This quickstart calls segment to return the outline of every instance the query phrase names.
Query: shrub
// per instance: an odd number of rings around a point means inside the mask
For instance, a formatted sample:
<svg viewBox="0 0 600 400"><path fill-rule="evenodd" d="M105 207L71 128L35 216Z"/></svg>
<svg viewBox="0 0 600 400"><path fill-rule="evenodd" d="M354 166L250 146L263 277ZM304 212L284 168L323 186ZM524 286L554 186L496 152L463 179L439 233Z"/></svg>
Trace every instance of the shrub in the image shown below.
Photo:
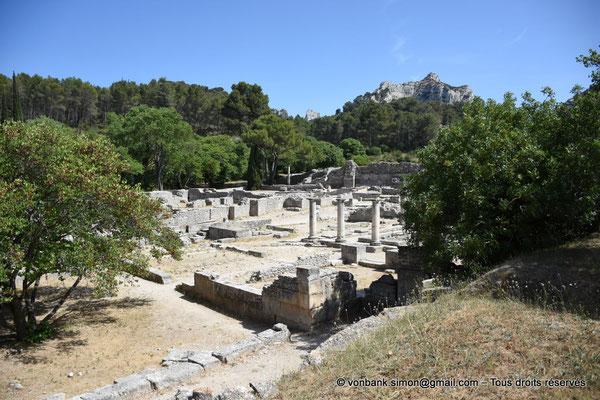
<svg viewBox="0 0 600 400"><path fill-rule="evenodd" d="M476 272L519 252L558 244L590 232L599 221L600 197L600 95L593 91L575 97L572 107L556 104L550 89L544 89L548 98L542 102L535 101L529 94L525 94L522 106L518 108L512 95L507 94L503 103L478 99L465 108L464 120L444 130L418 154L424 170L409 179L406 187L405 222L413 244L422 244L429 266L440 265L456 258L463 259L464 272Z"/></svg>

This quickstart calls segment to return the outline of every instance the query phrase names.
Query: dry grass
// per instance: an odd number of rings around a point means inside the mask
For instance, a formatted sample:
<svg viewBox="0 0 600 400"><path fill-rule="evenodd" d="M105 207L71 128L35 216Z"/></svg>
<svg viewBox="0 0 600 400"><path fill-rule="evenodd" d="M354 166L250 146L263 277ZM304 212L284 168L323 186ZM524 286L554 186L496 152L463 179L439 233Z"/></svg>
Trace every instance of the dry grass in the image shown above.
<svg viewBox="0 0 600 400"><path fill-rule="evenodd" d="M501 399L596 399L600 398L600 324L598 320L600 299L600 233L559 248L520 256L491 271L459 292L446 295L399 320L395 321L349 345L345 351L331 353L321 365L311 367L283 379L280 384L281 399L327 398L386 399L420 399L443 398L459 399L482 398ZM422 378L439 379L474 379L480 384L473 387L389 387L393 379L418 380ZM349 387L347 383L342 387L335 385L338 378L351 379L386 379L388 387ZM585 381L585 387L551 387L546 384L547 379L569 379ZM537 380L542 386L516 387L518 379ZM491 378L495 378L510 386L492 386Z"/></svg>
<svg viewBox="0 0 600 400"><path fill-rule="evenodd" d="M586 238L558 248L542 250L519 256L507 261L497 268L489 272L468 286L465 290L471 293L489 293L498 298L509 296L518 298L523 301L560 310L566 310L599 319L600 315L600 250L600 232Z"/></svg>
<svg viewBox="0 0 600 400"><path fill-rule="evenodd" d="M358 341L351 343L345 351L333 353L320 365L311 367L284 379L280 385L282 399L328 398L385 399L476 398L494 398L513 399L536 398L546 399L563 398L591 399L600 397L600 322L572 314L543 309L508 299L495 299L472 295L450 294L406 317L392 323ZM517 379L540 379L543 386L538 388L480 386L469 388L449 387L423 388L363 387L359 388L337 387L335 383L340 376L347 380L366 378L371 379L387 379L390 386L392 379L419 379L425 377L432 379L473 379L490 382L491 377L513 381L515 386ZM584 379L586 388L556 388L544 387L544 379Z"/></svg>

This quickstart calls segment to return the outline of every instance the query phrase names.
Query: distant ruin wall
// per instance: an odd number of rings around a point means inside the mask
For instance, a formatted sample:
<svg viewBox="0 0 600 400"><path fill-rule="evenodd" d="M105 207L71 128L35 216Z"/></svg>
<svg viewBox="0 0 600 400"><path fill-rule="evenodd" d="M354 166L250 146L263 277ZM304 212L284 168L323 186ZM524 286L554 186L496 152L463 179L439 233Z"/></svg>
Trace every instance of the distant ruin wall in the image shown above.
<svg viewBox="0 0 600 400"><path fill-rule="evenodd" d="M366 166L358 166L355 162L350 160L343 166L339 168L330 168L326 170L315 172L304 180L303 183L310 183L314 184L319 183L334 188L364 186L402 186L404 180L404 176L413 174L417 172L422 168L418 163L402 162L398 163L382 162L372 163Z"/></svg>
<svg viewBox="0 0 600 400"><path fill-rule="evenodd" d="M356 297L356 282L353 278L352 274L332 268L315 268L297 267L295 276L281 275L272 284L263 288L262 292L250 286L235 284L208 273L196 272L194 279L194 286L182 285L182 290L191 297L208 302L229 312L253 319L269 323L282 322L297 329L310 330L316 325L321 322L339 317L347 302Z"/></svg>

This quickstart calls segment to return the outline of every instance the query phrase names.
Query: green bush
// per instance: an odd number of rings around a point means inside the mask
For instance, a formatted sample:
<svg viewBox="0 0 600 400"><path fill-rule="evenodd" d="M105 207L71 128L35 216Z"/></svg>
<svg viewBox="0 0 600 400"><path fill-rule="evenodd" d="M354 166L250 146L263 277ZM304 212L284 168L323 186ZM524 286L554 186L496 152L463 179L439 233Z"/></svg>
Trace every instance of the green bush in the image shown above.
<svg viewBox="0 0 600 400"><path fill-rule="evenodd" d="M366 152L364 147L361 142L355 139L350 138L340 141L339 147L343 150L343 154L345 159L351 159L355 156L365 156Z"/></svg>
<svg viewBox="0 0 600 400"><path fill-rule="evenodd" d="M369 164L370 164L370 158L364 155L356 155L352 157L352 160L356 162L359 166L365 166Z"/></svg>
<svg viewBox="0 0 600 400"><path fill-rule="evenodd" d="M54 336L58 331L47 323L43 322L37 325L28 324L27 328L27 335L22 341L29 344L33 344L40 343Z"/></svg>
<svg viewBox="0 0 600 400"><path fill-rule="evenodd" d="M380 147L375 146L368 148L366 151L367 155L372 156L381 156L382 152L382 150Z"/></svg>
<svg viewBox="0 0 600 400"><path fill-rule="evenodd" d="M576 96L572 106L557 104L550 89L544 89L547 99L542 102L535 101L529 94L525 94L523 104L518 108L512 95L507 94L503 103L485 102L478 98L465 108L464 120L444 130L418 154L424 170L408 179L404 204L406 229L410 232L412 244L422 244L429 266L441 265L457 258L463 260L464 272L474 272L485 269L506 258L522 251L554 245L587 233L598 224L600 205L600 96L596 90Z"/></svg>

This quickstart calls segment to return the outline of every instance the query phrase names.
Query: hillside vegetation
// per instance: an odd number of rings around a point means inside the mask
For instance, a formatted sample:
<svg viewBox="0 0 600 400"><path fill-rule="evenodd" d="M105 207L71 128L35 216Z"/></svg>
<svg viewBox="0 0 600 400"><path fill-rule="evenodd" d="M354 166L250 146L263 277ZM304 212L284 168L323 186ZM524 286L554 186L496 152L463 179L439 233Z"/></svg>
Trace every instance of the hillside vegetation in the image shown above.
<svg viewBox="0 0 600 400"><path fill-rule="evenodd" d="M463 290L443 296L433 303L425 304L417 310L348 345L345 351L331 352L322 363L285 378L280 384L280 399L328 398L376 399L487 398L520 399L526 398L547 399L565 398L594 399L600 397L600 321L589 317L588 306L594 305L596 317L600 303L599 280L581 281L582 277L597 277L600 257L600 236L596 236L555 250L522 257L519 264L513 263L511 282L522 282L502 291L498 284L503 267L492 271ZM418 380L422 378L435 380L464 379L478 381L470 387L443 387L427 388L390 386L393 379ZM541 290L548 279L547 272L553 280L557 264L569 259L561 275L563 289L552 287L545 292L533 291L535 297L524 296L530 284ZM362 379L387 380L388 387L349 387L348 381ZM554 380L561 380L572 387L549 386L561 381ZM336 385L337 378L344 378L346 383L341 387ZM529 386L516 386L519 379L529 382ZM582 300L582 307L576 307L576 299ZM523 291L513 292L514 287L522 287ZM536 265L526 263L535 257ZM529 274L535 266L538 274Z"/></svg>

